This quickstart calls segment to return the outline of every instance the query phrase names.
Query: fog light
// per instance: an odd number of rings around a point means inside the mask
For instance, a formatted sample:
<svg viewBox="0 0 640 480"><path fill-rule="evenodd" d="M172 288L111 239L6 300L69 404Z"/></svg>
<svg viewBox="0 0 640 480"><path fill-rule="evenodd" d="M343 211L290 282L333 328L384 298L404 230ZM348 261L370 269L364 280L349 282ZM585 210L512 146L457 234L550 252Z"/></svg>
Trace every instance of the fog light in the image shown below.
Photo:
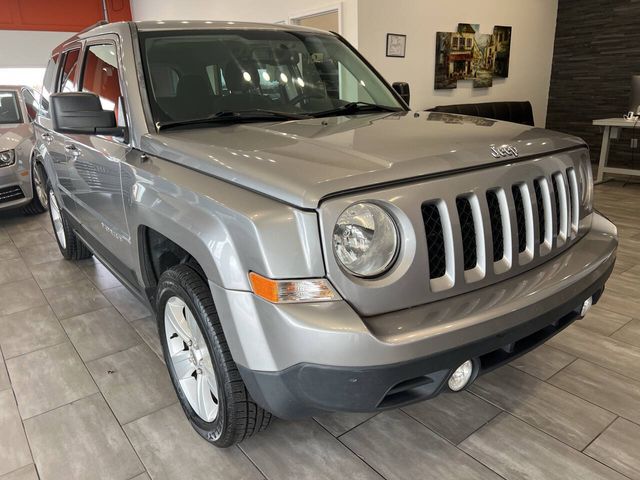
<svg viewBox="0 0 640 480"><path fill-rule="evenodd" d="M468 383L472 375L473 371L473 364L471 360L467 360L461 365L457 368L451 376L448 381L448 386L452 391L457 392L463 389Z"/></svg>
<svg viewBox="0 0 640 480"><path fill-rule="evenodd" d="M593 297L590 297L586 300L585 300L582 306L580 313L580 318L584 318L591 307L593 303Z"/></svg>

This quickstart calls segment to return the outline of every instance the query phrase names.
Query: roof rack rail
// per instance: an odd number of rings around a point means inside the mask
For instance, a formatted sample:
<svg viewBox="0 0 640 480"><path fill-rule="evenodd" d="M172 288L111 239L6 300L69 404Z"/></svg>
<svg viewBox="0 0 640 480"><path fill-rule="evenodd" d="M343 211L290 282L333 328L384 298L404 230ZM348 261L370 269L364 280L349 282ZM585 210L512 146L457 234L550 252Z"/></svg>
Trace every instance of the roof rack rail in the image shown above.
<svg viewBox="0 0 640 480"><path fill-rule="evenodd" d="M108 24L109 22L103 19L104 20L99 20L99 21L87 27L78 33L79 34L86 32L96 27Z"/></svg>

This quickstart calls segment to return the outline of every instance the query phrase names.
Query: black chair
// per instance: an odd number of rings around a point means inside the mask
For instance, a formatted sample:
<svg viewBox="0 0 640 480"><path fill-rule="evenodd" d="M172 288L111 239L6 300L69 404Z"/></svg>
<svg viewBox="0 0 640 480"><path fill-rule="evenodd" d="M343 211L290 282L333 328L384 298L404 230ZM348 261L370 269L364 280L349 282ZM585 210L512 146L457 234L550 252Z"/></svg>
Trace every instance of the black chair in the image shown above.
<svg viewBox="0 0 640 480"><path fill-rule="evenodd" d="M458 114L474 116L500 120L534 126L534 118L531 103L528 101L509 101L505 102L493 102L468 104L446 105L439 106L426 110L428 111Z"/></svg>

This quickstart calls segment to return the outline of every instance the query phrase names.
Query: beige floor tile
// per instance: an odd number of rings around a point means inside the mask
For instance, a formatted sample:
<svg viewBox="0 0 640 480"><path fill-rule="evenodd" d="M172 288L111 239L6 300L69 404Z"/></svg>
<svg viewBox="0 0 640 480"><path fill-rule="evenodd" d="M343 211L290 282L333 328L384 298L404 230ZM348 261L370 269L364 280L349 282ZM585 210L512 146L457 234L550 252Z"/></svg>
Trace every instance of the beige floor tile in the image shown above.
<svg viewBox="0 0 640 480"><path fill-rule="evenodd" d="M56 242L48 242L40 244L29 245L19 249L20 253L25 260L27 264L31 266L63 259L63 257Z"/></svg>
<svg viewBox="0 0 640 480"><path fill-rule="evenodd" d="M112 306L66 319L61 322L69 337L84 362L88 362L129 348L141 343L142 339L135 331Z"/></svg>
<svg viewBox="0 0 640 480"><path fill-rule="evenodd" d="M478 379L470 388L472 392L495 405L569 445L579 450L585 447L614 420L615 415L576 396L539 380L514 368L507 366L494 371Z"/></svg>
<svg viewBox="0 0 640 480"><path fill-rule="evenodd" d="M0 316L0 342L4 355L7 359L43 348L59 344L67 341L67 337L55 315L48 305L41 306L4 316Z"/></svg>
<svg viewBox="0 0 640 480"><path fill-rule="evenodd" d="M29 279L10 283L3 285L0 289L0 316L4 315L8 315L46 304L46 299L34 279Z"/></svg>
<svg viewBox="0 0 640 480"><path fill-rule="evenodd" d="M504 412L459 445L464 451L508 480L531 480L535 479L554 480L583 479L596 480L623 480L623 477L607 467L519 420Z"/></svg>
<svg viewBox="0 0 640 480"><path fill-rule="evenodd" d="M78 266L89 279L95 285L101 290L106 290L122 286L119 280L113 275L95 258L88 259L78 262Z"/></svg>
<svg viewBox="0 0 640 480"><path fill-rule="evenodd" d="M157 324L155 316L150 316L131 322L131 325L160 359L164 361L163 356L162 347L158 332Z"/></svg>
<svg viewBox="0 0 640 480"><path fill-rule="evenodd" d="M512 361L510 365L538 378L542 380L546 380L576 359L576 357L544 344L532 351Z"/></svg>
<svg viewBox="0 0 640 480"><path fill-rule="evenodd" d="M11 388L11 386L8 374L6 368L4 358L3 360L2 356L0 352L0 391L2 391Z"/></svg>
<svg viewBox="0 0 640 480"><path fill-rule="evenodd" d="M25 421L25 427L36 465L43 480L65 480L69 479L98 480L128 480L145 471L143 467L119 425L101 395L97 394L64 406Z"/></svg>
<svg viewBox="0 0 640 480"><path fill-rule="evenodd" d="M10 283L31 278L31 274L24 261L20 258L16 258L9 260L4 260L0 261L0 286Z"/></svg>
<svg viewBox="0 0 640 480"><path fill-rule="evenodd" d="M55 242L54 237L42 227L29 230L10 233L11 238L16 247L20 249L31 245L35 245L45 243L51 243Z"/></svg>
<svg viewBox="0 0 640 480"><path fill-rule="evenodd" d="M69 342L58 345L7 360L7 366L22 418L26 419L95 393L99 391L81 360L71 344Z"/></svg>
<svg viewBox="0 0 640 480"><path fill-rule="evenodd" d="M32 463L33 462L23 427L13 394L12 390L4 390L0 392L0 475L11 472Z"/></svg>
<svg viewBox="0 0 640 480"><path fill-rule="evenodd" d="M148 308L139 301L124 287L117 287L117 288L105 290L103 293L116 308L129 322L149 316L151 313Z"/></svg>
<svg viewBox="0 0 640 480"><path fill-rule="evenodd" d="M0 260L8 260L20 258L20 253L13 243L13 242L9 240L4 242L0 243Z"/></svg>
<svg viewBox="0 0 640 480"><path fill-rule="evenodd" d="M87 367L120 423L125 424L172 404L178 400L165 366L146 344L141 344L129 349L88 363Z"/></svg>
<svg viewBox="0 0 640 480"><path fill-rule="evenodd" d="M640 446L640 426L619 417L615 422L592 443L584 452L595 459L632 479L636 479L640 478L640 456L638 453L638 446Z"/></svg>
<svg viewBox="0 0 640 480"><path fill-rule="evenodd" d="M124 427L126 433L153 480L171 480L178 479L201 480L256 480L264 478L253 464L247 459L237 447L222 450L214 448L197 434L190 425L179 405L175 404L129 424Z"/></svg>
<svg viewBox="0 0 640 480"><path fill-rule="evenodd" d="M496 416L501 410L478 397L466 391L442 394L436 398L405 407L402 410L441 436L453 443L458 444L476 430Z"/></svg>
<svg viewBox="0 0 640 480"><path fill-rule="evenodd" d="M0 476L0 480L39 480L39 478L35 467L33 464L26 466L7 474Z"/></svg>
<svg viewBox="0 0 640 480"><path fill-rule="evenodd" d="M87 280L82 280L77 282L45 289L43 291L49 303L60 320L108 307L109 303L99 290Z"/></svg>
<svg viewBox="0 0 640 480"><path fill-rule="evenodd" d="M63 259L31 266L31 271L34 277L41 289L45 289L76 282L85 279L83 274L74 262Z"/></svg>
<svg viewBox="0 0 640 480"><path fill-rule="evenodd" d="M396 410L380 414L341 437L341 441L385 478L391 480L417 479L426 480L437 480L454 478L469 479L500 479L497 475L421 424L400 411Z"/></svg>

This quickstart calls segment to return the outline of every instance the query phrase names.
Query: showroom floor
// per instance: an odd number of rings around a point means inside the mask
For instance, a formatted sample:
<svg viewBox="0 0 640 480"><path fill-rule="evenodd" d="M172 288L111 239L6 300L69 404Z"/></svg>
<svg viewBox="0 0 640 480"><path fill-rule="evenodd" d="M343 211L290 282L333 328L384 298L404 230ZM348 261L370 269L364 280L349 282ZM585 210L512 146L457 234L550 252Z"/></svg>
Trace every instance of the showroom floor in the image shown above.
<svg viewBox="0 0 640 480"><path fill-rule="evenodd" d="M607 184L597 187L596 206L618 224L621 240L617 266L602 302L585 318L530 354L478 380L469 392L445 396L400 410L373 415L338 414L301 422L275 421L270 430L226 451L212 448L191 430L176 400L162 361L153 319L102 266L90 259L76 265L62 260L52 236L47 214L36 217L0 216L0 479L120 479L321 479L325 478L452 479L504 478L509 479L640 478L640 218L640 185Z"/></svg>

